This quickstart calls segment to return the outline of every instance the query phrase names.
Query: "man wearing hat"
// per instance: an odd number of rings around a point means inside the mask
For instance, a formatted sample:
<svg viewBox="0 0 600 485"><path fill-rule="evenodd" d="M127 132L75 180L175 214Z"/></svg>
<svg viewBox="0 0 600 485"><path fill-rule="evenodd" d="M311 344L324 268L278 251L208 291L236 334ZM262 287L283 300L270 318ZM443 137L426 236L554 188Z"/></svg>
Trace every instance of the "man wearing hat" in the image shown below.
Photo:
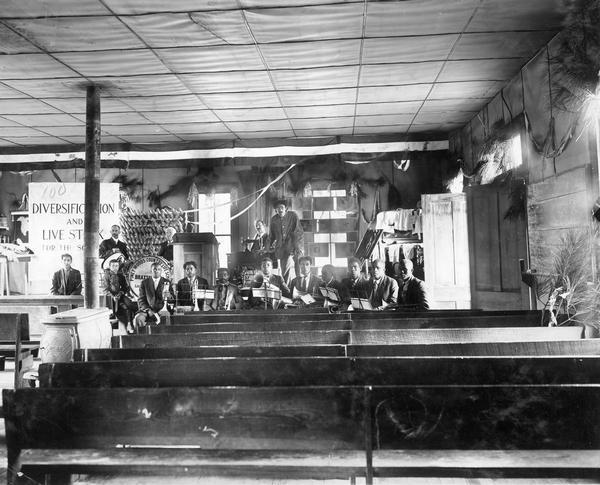
<svg viewBox="0 0 600 485"><path fill-rule="evenodd" d="M304 232L299 219L296 213L288 210L287 200L282 199L275 201L274 206L276 213L271 219L270 226L270 246L275 250L275 258L279 259L282 272L282 276L288 287L296 274L297 258L303 255Z"/></svg>

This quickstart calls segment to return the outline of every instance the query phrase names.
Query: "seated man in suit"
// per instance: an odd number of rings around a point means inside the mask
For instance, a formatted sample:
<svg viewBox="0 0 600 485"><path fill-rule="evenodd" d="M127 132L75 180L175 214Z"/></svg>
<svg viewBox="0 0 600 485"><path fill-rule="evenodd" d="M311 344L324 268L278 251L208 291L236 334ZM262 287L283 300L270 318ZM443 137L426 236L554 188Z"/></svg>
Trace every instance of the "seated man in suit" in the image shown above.
<svg viewBox="0 0 600 485"><path fill-rule="evenodd" d="M204 278L197 275L197 265L195 261L186 261L183 266L185 277L179 280L176 285L177 305L195 307L197 301L199 311L204 311L205 300L203 299L194 300L193 289L209 289L209 282Z"/></svg>
<svg viewBox="0 0 600 485"><path fill-rule="evenodd" d="M412 260L404 259L400 261L400 274L401 278L399 292L399 304L404 308L411 308L423 310L429 309L429 307L426 288L424 282L413 275L413 265Z"/></svg>
<svg viewBox="0 0 600 485"><path fill-rule="evenodd" d="M139 310L134 319L134 325L139 328L144 326L149 323L160 323L159 311L165 306L165 299L172 299L173 297L169 280L162 276L162 266L158 263L152 263L151 267L152 275L142 281L139 290L138 304Z"/></svg>
<svg viewBox="0 0 600 485"><path fill-rule="evenodd" d="M358 258L352 257L348 259L348 276L342 280L341 284L343 288L341 296L343 304L347 307L351 304L350 298L368 298L369 294L369 280L361 271L363 264Z"/></svg>
<svg viewBox="0 0 600 485"><path fill-rule="evenodd" d="M257 274L254 281L251 285L252 288L264 288L269 289L274 287L281 291L281 296L288 298L291 298L291 293L287 285L281 276L273 274L273 261L268 257L264 257L261 262L261 268L262 274ZM249 302L251 307L258 308L265 305L265 300L262 298L251 297L250 296ZM272 301L274 309L278 306L279 302Z"/></svg>
<svg viewBox="0 0 600 485"><path fill-rule="evenodd" d="M66 253L61 256L64 268L54 273L52 281L51 293L54 295L81 295L82 287L81 272L71 267L72 261L72 256Z"/></svg>
<svg viewBox="0 0 600 485"><path fill-rule="evenodd" d="M214 288L215 292L215 296L210 305L211 310L236 310L242 308L242 299L240 295L238 287L234 284L229 282L229 270L226 268L219 268L217 271L217 283Z"/></svg>
<svg viewBox="0 0 600 485"><path fill-rule="evenodd" d="M109 269L105 271L103 279L103 285L104 293L107 297L107 305L112 311L114 316L120 321L126 324L127 333L134 333L133 322L133 316L137 310L137 304L130 299L130 287L124 275L118 271L120 264L118 260L114 260L109 263Z"/></svg>
<svg viewBox="0 0 600 485"><path fill-rule="evenodd" d="M269 249L269 235L266 228L265 223L261 220L257 220L255 224L256 232L257 230L254 240L250 249L251 252L259 253L263 253Z"/></svg>
<svg viewBox="0 0 600 485"><path fill-rule="evenodd" d="M310 256L301 256L299 259L299 275L293 279L290 287L290 291L295 304L302 306L313 305L317 303L322 303L323 299L319 289L321 282L319 278L311 273L312 259ZM306 294L310 295L316 302L307 303L301 299L301 296Z"/></svg>
<svg viewBox="0 0 600 485"><path fill-rule="evenodd" d="M372 308L379 311L391 306L396 306L398 301L398 283L392 278L386 275L385 274L385 261L377 258L373 263L373 276L370 281L370 287L369 298Z"/></svg>
<svg viewBox="0 0 600 485"><path fill-rule="evenodd" d="M102 241L99 247L99 258L105 258L116 252L122 253L126 261L130 259L126 243L120 240L119 241L120 230L120 226L114 224L111 228L111 238L106 239Z"/></svg>

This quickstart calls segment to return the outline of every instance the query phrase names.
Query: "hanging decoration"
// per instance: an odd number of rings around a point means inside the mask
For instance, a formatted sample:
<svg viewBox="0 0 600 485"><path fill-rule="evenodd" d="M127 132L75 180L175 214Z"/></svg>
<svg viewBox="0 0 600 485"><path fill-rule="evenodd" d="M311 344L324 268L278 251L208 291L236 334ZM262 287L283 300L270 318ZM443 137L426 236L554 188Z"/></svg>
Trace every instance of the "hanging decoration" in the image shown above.
<svg viewBox="0 0 600 485"><path fill-rule="evenodd" d="M307 182L304 187L303 191L303 195L305 198L309 198L312 197L312 187L310 182Z"/></svg>
<svg viewBox="0 0 600 485"><path fill-rule="evenodd" d="M393 164L396 169L403 171L407 171L410 166L411 159L404 159L399 162L395 160L393 160Z"/></svg>
<svg viewBox="0 0 600 485"><path fill-rule="evenodd" d="M561 40L557 54L551 59L552 71L551 83L552 89L552 102L554 108L566 111L580 111L597 93L600 64L600 0L568 0L566 4L567 10L560 39Z"/></svg>
<svg viewBox="0 0 600 485"><path fill-rule="evenodd" d="M352 197L358 197L359 195L359 191L360 189L356 180L353 180L350 185L349 190L349 195Z"/></svg>
<svg viewBox="0 0 600 485"><path fill-rule="evenodd" d="M192 183L188 192L187 200L190 207L196 209L198 208L198 197L199 193L198 188L195 182L192 182Z"/></svg>

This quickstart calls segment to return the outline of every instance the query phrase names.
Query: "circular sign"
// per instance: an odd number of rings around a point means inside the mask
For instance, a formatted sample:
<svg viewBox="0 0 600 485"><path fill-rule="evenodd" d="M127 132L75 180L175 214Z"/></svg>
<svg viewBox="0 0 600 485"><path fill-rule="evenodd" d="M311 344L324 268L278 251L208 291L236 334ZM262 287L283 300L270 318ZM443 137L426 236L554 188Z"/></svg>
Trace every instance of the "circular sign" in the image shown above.
<svg viewBox="0 0 600 485"><path fill-rule="evenodd" d="M153 263L158 263L162 269L163 273L162 276L167 279L170 279L171 275L171 269L169 261L164 258L157 256L149 256L134 260L127 274L132 293L136 296L139 296L139 288L143 280L152 276L151 268Z"/></svg>

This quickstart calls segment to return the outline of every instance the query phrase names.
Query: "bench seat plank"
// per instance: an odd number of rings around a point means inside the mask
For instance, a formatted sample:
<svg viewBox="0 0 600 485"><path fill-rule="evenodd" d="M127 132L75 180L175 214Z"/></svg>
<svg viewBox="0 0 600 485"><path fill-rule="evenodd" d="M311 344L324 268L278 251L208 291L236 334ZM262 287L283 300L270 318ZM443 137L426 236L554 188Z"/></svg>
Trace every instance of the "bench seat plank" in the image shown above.
<svg viewBox="0 0 600 485"><path fill-rule="evenodd" d="M476 385L489 384L500 385L517 384L521 385L546 384L600 384L600 357L455 357L388 357L366 358L325 357L299 358L224 358L145 360L113 361L42 364L39 369L40 386L45 387L146 387L227 386L303 386L368 385L377 386L400 385Z"/></svg>
<svg viewBox="0 0 600 485"><path fill-rule="evenodd" d="M75 349L73 359L77 362L90 361L167 359L188 358L235 357L325 357L346 356L346 347L342 345L320 345L310 346L301 346L256 347L248 346L208 346L165 348L135 348L113 349Z"/></svg>
<svg viewBox="0 0 600 485"><path fill-rule="evenodd" d="M67 450L45 449L28 449L22 451L20 459L22 472L36 474L42 471L46 473L101 474L109 473L144 474L174 476L209 476L215 474L229 476L269 477L273 476L316 479L329 478L347 478L352 475L364 475L366 463L365 451L361 450L333 450L327 453L304 450L281 451L277 450L207 450L183 448L119 448L115 449L83 449Z"/></svg>
<svg viewBox="0 0 600 485"><path fill-rule="evenodd" d="M427 449L429 450L374 450L373 455L374 475L380 477L389 476L396 477L400 476L492 478L600 478L600 450L587 450L583 449L565 450L446 450Z"/></svg>

